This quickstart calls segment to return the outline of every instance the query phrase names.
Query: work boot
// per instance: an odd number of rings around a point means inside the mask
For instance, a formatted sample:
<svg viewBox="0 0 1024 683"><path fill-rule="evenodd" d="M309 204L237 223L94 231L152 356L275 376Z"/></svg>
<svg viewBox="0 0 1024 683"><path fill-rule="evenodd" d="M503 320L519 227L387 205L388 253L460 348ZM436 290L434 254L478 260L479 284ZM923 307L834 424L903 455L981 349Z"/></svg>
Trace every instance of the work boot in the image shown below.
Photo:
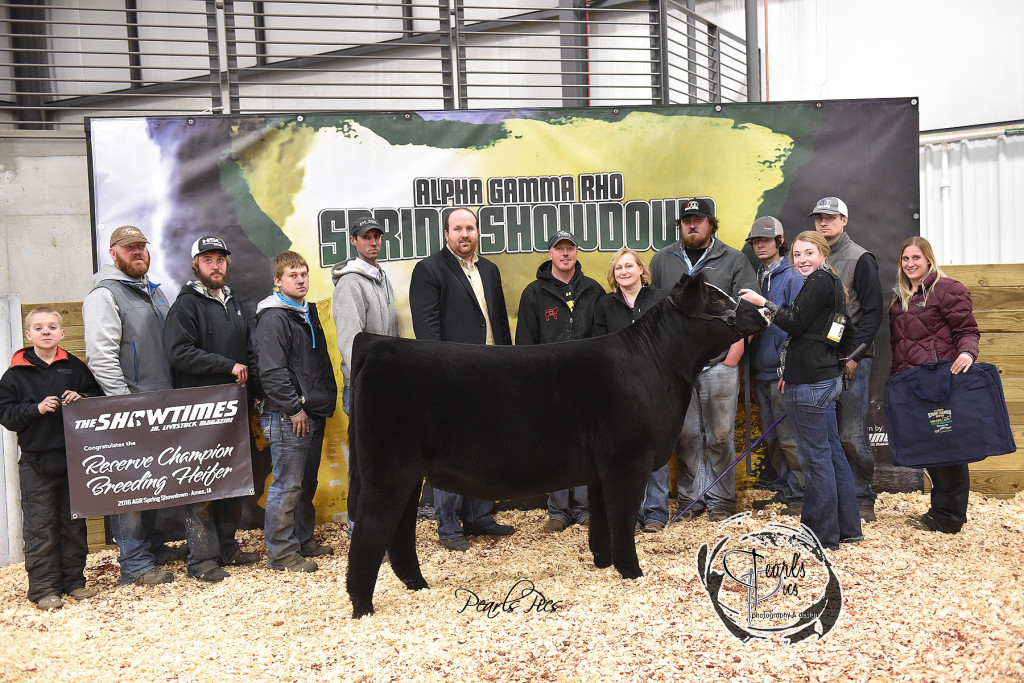
<svg viewBox="0 0 1024 683"><path fill-rule="evenodd" d="M564 531L567 527L566 523L559 519L549 518L543 527L543 531L549 533L555 533Z"/></svg>
<svg viewBox="0 0 1024 683"><path fill-rule="evenodd" d="M470 545L467 539L463 536L457 536L452 538L444 539L439 540L440 545L447 550L452 551L465 551L469 549Z"/></svg>
<svg viewBox="0 0 1024 683"><path fill-rule="evenodd" d="M60 596L55 594L52 594L44 597L37 602L37 606L39 610L49 611L62 608L64 603Z"/></svg>
<svg viewBox="0 0 1024 683"><path fill-rule="evenodd" d="M81 600L93 597L98 594L95 589L84 587L79 587L69 592L68 596L76 600Z"/></svg>
<svg viewBox="0 0 1024 683"><path fill-rule="evenodd" d="M142 586L151 586L166 583L174 582L174 575L170 572L155 567L150 569L135 579L134 584Z"/></svg>

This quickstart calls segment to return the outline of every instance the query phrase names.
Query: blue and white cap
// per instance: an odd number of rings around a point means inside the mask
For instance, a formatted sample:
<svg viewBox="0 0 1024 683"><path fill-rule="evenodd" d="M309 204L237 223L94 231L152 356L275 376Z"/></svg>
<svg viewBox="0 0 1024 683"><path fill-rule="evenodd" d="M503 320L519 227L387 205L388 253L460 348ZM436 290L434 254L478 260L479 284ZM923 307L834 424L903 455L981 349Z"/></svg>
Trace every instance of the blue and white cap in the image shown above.
<svg viewBox="0 0 1024 683"><path fill-rule="evenodd" d="M832 196L826 197L819 200L812 211L808 216L813 216L816 214L822 214L841 215L848 218L848 211L846 203L837 197Z"/></svg>

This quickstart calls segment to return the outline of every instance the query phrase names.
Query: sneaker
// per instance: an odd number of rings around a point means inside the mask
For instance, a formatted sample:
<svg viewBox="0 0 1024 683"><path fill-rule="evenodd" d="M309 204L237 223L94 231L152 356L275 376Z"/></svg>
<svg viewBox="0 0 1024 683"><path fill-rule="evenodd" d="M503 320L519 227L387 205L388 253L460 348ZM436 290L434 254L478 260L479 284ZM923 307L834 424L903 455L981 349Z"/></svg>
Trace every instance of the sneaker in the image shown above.
<svg viewBox="0 0 1024 683"><path fill-rule="evenodd" d="M55 594L52 594L44 597L37 602L37 606L39 610L49 611L62 608L64 603L60 596Z"/></svg>
<svg viewBox="0 0 1024 683"><path fill-rule="evenodd" d="M872 505L860 505L859 508L860 517L865 521L870 522L876 522L876 516Z"/></svg>
<svg viewBox="0 0 1024 683"><path fill-rule="evenodd" d="M567 527L566 523L559 519L549 518L543 528L543 532L554 533L564 531Z"/></svg>
<svg viewBox="0 0 1024 683"><path fill-rule="evenodd" d="M938 531L948 533L955 533L957 532L948 531L938 528L934 520L929 513L925 513L918 518L913 518L906 520L906 524L923 531Z"/></svg>
<svg viewBox="0 0 1024 683"><path fill-rule="evenodd" d="M284 571L296 573L310 573L318 570L318 566L316 562L303 558L301 558L289 565L279 566L275 566L268 564L268 568L275 571Z"/></svg>
<svg viewBox="0 0 1024 683"><path fill-rule="evenodd" d="M469 549L470 545L467 539L463 536L457 536L452 538L444 539L439 540L440 545L447 550L452 551L465 551Z"/></svg>
<svg viewBox="0 0 1024 683"><path fill-rule="evenodd" d="M252 552L247 552L241 551L229 561L219 563L223 566L248 566L256 563L259 559L258 553Z"/></svg>
<svg viewBox="0 0 1024 683"><path fill-rule="evenodd" d="M665 525L661 521L651 520L647 521L643 528L643 533L656 533L660 532L665 529Z"/></svg>
<svg viewBox="0 0 1024 683"><path fill-rule="evenodd" d="M80 587L71 591L66 595L76 600L81 600L91 598L97 595L98 593L95 589L84 587Z"/></svg>
<svg viewBox="0 0 1024 683"><path fill-rule="evenodd" d="M189 575L201 581L214 583L215 582L219 582L231 576L230 574L218 566L215 566L205 571L193 573L189 571Z"/></svg>
<svg viewBox="0 0 1024 683"><path fill-rule="evenodd" d="M334 549L330 546L322 545L311 539L303 544L300 550L300 555L307 558L312 557L316 557L332 555L334 554Z"/></svg>
<svg viewBox="0 0 1024 683"><path fill-rule="evenodd" d="M719 522L724 521L732 517L735 512L733 511L721 509L713 509L708 512L710 522Z"/></svg>
<svg viewBox="0 0 1024 683"><path fill-rule="evenodd" d="M589 517L577 523L581 526L581 527L589 529L590 525L590 519Z"/></svg>
<svg viewBox="0 0 1024 683"><path fill-rule="evenodd" d="M705 511L703 508L697 509L691 508L688 510L686 510L680 514L679 519L686 521L692 521L695 519Z"/></svg>
<svg viewBox="0 0 1024 683"><path fill-rule="evenodd" d="M160 584L174 582L174 576L171 572L159 569L155 567L150 569L135 579L134 584L142 586L150 586Z"/></svg>
<svg viewBox="0 0 1024 683"><path fill-rule="evenodd" d="M860 535L845 537L840 537L839 542L840 544L847 543L858 543L864 541L864 537L862 534Z"/></svg>
<svg viewBox="0 0 1024 683"><path fill-rule="evenodd" d="M490 527L483 529L466 524L462 527L466 536L478 536L482 535L495 536L508 536L514 534L516 530L513 526L500 524L496 524Z"/></svg>

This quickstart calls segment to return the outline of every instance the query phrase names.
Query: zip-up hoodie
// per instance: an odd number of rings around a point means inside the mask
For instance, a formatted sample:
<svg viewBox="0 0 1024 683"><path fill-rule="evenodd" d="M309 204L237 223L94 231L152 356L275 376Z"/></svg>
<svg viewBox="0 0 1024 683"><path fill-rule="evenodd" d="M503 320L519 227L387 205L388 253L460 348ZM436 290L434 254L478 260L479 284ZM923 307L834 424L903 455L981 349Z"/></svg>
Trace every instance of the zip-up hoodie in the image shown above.
<svg viewBox="0 0 1024 683"><path fill-rule="evenodd" d="M257 361L247 317L228 286L224 287L224 302L210 294L200 282L192 281L183 286L169 312L164 330L164 338L172 371L175 388L196 387L230 383L237 381L231 371L236 363L247 365L249 373L247 388L250 396L260 396Z"/></svg>
<svg viewBox="0 0 1024 683"><path fill-rule="evenodd" d="M81 360L59 347L52 363L47 364L38 357L31 346L17 351L13 356L10 367L0 379L0 424L18 434L18 442L24 457L38 472L45 474L57 474L66 471L66 461L62 406L52 413L40 414L38 404L45 398L52 396L62 397L65 391L72 390L85 397L102 395L102 391L86 365Z"/></svg>
<svg viewBox="0 0 1024 683"><path fill-rule="evenodd" d="M86 349L86 359L98 383L107 396L172 388L171 374L163 339L163 329L170 304L159 285L150 281L148 277L132 278L108 263L93 276L93 289L84 300L82 309Z"/></svg>
<svg viewBox="0 0 1024 683"><path fill-rule="evenodd" d="M304 409L308 415L327 418L334 414L337 402L337 387L323 332L315 304L310 302L300 305L275 292L258 303L256 316L255 341L260 377L265 398L264 410L279 413L292 418Z"/></svg>
<svg viewBox="0 0 1024 683"><path fill-rule="evenodd" d="M781 308L792 304L803 285L804 278L792 265L788 258L782 257L768 268L762 266L758 272L762 295ZM780 356L782 347L788 335L778 325L771 325L751 342L752 350L751 361L754 378L760 380L779 380L778 370L781 363Z"/></svg>
<svg viewBox="0 0 1024 683"><path fill-rule="evenodd" d="M341 356L341 367L345 386L351 386L351 357L354 338L360 331L390 336L399 336L398 315L392 286L383 269L377 268L378 277L374 277L368 270L373 267L357 258L337 263L332 269L332 280L335 286L332 298L332 315L336 328L337 345Z"/></svg>
<svg viewBox="0 0 1024 683"><path fill-rule="evenodd" d="M584 275L580 263L575 263L575 272L568 285L573 291L573 306L570 311L563 289L566 285L552 275L552 263L549 259L539 266L536 275L537 279L527 285L521 296L515 340L516 345L540 344L589 338L593 335L594 312L599 298L606 292L595 280Z"/></svg>

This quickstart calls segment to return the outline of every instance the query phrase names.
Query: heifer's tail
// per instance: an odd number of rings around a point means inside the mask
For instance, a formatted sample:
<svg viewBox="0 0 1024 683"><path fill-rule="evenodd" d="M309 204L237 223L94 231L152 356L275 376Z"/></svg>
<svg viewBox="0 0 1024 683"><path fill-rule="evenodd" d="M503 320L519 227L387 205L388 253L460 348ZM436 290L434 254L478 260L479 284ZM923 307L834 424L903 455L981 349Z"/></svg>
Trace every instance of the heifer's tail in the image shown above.
<svg viewBox="0 0 1024 683"><path fill-rule="evenodd" d="M698 502L730 471L772 431L787 415L783 414L766 430L762 433L760 437L751 444L749 448L745 451L713 482L706 488L683 510L678 513L671 521L676 522L691 508Z"/></svg>

